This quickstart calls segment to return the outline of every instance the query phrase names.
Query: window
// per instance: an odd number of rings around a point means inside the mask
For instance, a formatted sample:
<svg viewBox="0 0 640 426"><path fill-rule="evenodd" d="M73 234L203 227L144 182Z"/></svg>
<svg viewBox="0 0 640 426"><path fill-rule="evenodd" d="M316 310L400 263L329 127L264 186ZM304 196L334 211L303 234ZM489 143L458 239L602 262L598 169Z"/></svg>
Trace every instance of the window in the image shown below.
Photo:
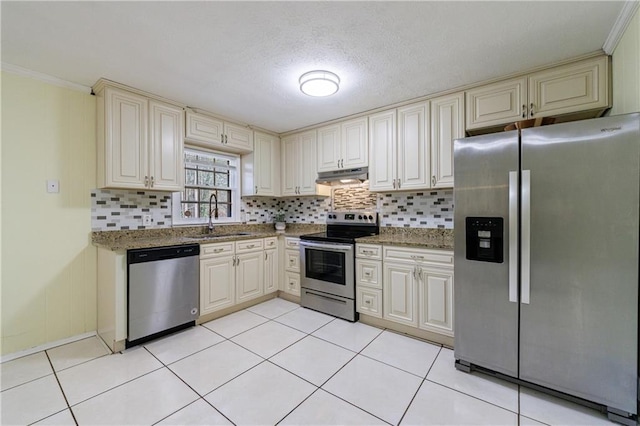
<svg viewBox="0 0 640 426"><path fill-rule="evenodd" d="M208 223L210 211L209 207L211 198L211 210L215 209L217 198L218 219L213 219L214 223L227 222L238 222L240 206L239 197L239 183L238 174L240 158L236 155L189 148L185 148L184 156L185 188L183 192L173 193L173 224L193 224Z"/></svg>

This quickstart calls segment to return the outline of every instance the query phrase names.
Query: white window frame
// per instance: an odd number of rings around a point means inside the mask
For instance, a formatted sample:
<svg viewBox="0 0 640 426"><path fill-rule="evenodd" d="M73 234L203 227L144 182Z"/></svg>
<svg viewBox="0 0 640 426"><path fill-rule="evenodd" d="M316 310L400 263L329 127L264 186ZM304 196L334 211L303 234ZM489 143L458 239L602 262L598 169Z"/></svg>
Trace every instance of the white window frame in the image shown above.
<svg viewBox="0 0 640 426"><path fill-rule="evenodd" d="M233 175L230 179L232 213L232 217L220 217L217 219L212 219L212 224L236 223L240 223L241 197L241 160L239 155L211 150L195 146L191 146L185 145L185 152L190 151L196 151L231 159L235 164L235 169ZM172 193L172 221L173 225L189 226L200 225L205 225L209 223L209 217L187 218L182 218L182 191Z"/></svg>

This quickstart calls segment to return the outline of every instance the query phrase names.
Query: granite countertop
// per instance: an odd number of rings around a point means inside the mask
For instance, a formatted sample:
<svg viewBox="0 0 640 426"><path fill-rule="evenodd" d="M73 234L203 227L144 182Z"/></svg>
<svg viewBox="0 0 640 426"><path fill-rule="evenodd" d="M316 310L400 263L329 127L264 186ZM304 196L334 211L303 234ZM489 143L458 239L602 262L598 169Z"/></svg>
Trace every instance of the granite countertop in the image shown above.
<svg viewBox="0 0 640 426"><path fill-rule="evenodd" d="M271 223L262 225L219 225L215 227L213 233L209 233L207 227L188 227L140 230L105 231L92 233L92 241L95 246L105 248L113 251L178 245L215 243L281 236L294 237L317 232L321 232L325 229L325 225L290 224L285 231L276 231Z"/></svg>
<svg viewBox="0 0 640 426"><path fill-rule="evenodd" d="M412 228L405 228L385 227L380 229L380 234L375 236L365 237L356 239L357 243L388 245L412 247L428 249L453 250L453 229L434 229Z"/></svg>

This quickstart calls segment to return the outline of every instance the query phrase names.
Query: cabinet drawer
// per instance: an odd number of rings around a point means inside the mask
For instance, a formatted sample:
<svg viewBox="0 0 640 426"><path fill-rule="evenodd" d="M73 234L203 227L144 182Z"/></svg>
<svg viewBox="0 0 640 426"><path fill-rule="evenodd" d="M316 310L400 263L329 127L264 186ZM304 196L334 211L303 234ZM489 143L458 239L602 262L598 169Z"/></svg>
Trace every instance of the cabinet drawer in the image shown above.
<svg viewBox="0 0 640 426"><path fill-rule="evenodd" d="M382 246L378 245L362 244L356 244L356 257L371 259L382 260Z"/></svg>
<svg viewBox="0 0 640 426"><path fill-rule="evenodd" d="M257 251L263 250L264 246L264 239L254 239L250 240L236 241L236 253L241 253Z"/></svg>
<svg viewBox="0 0 640 426"><path fill-rule="evenodd" d="M286 271L285 274L284 292L293 295L300 296L300 275L294 272Z"/></svg>
<svg viewBox="0 0 640 426"><path fill-rule="evenodd" d="M224 242L226 243L221 243L201 245L200 258L206 258L216 256L222 254L233 254L235 246L233 242Z"/></svg>
<svg viewBox="0 0 640 426"><path fill-rule="evenodd" d="M285 248L288 249L298 249L299 247L299 239L294 237L285 237Z"/></svg>
<svg viewBox="0 0 640 426"><path fill-rule="evenodd" d="M383 247L384 261L405 262L418 262L435 264L441 266L453 266L453 252L445 250L437 250L417 249L389 246L390 247Z"/></svg>
<svg viewBox="0 0 640 426"><path fill-rule="evenodd" d="M300 255L297 250L285 250L285 270L300 273L300 268L299 259Z"/></svg>
<svg viewBox="0 0 640 426"><path fill-rule="evenodd" d="M373 261L361 259L356 259L356 286L364 286L382 289L382 261Z"/></svg>
<svg viewBox="0 0 640 426"><path fill-rule="evenodd" d="M382 318L382 289L373 289L366 287L357 286L356 289L356 311L361 313L380 318Z"/></svg>
<svg viewBox="0 0 640 426"><path fill-rule="evenodd" d="M277 237L270 237L264 239L264 248L267 249L277 248Z"/></svg>

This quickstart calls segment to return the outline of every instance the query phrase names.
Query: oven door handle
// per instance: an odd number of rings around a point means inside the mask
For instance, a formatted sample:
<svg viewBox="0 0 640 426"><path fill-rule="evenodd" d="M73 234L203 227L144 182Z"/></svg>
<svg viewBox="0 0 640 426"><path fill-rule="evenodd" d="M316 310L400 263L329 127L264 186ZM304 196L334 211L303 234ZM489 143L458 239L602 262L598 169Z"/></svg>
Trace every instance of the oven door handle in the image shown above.
<svg viewBox="0 0 640 426"><path fill-rule="evenodd" d="M300 241L299 245L303 247L307 247L331 250L348 252L353 250L353 246L349 244L338 244L316 243L304 241Z"/></svg>

